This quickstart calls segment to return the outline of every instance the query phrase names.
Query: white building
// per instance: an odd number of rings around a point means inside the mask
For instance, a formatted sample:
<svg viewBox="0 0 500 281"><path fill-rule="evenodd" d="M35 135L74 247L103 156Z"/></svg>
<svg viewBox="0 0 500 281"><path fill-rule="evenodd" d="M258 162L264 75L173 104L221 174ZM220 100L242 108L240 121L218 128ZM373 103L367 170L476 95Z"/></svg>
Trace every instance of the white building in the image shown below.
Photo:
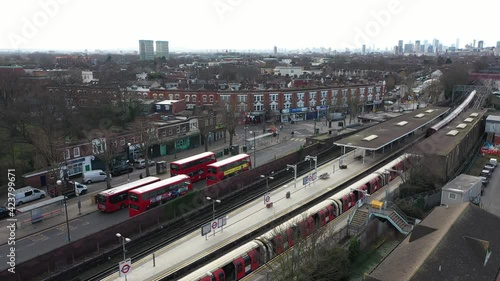
<svg viewBox="0 0 500 281"><path fill-rule="evenodd" d="M169 54L169 42L167 41L157 41L155 42L156 46L156 55L155 53L156 58L161 58L163 57L168 58Z"/></svg>
<svg viewBox="0 0 500 281"><path fill-rule="evenodd" d="M277 75L281 74L281 76L285 76L287 75L291 76L298 75L302 75L303 73L303 68L301 67L283 66L276 66L274 70L274 74Z"/></svg>
<svg viewBox="0 0 500 281"><path fill-rule="evenodd" d="M93 76L93 72L91 71L82 71L82 82L85 83L89 83L93 81L97 81L97 79L94 79Z"/></svg>
<svg viewBox="0 0 500 281"><path fill-rule="evenodd" d="M476 204L480 204L480 198L482 186L482 182L480 178L475 176L472 176L464 174L461 174L448 183L442 188L441 201L441 205L449 205L460 204L466 202L470 202Z"/></svg>

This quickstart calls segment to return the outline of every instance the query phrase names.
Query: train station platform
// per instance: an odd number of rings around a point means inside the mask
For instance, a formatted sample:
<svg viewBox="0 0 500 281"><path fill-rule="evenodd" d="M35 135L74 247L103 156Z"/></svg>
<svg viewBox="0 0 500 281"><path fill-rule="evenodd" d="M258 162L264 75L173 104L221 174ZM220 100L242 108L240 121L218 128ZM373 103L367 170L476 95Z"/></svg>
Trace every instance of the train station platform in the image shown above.
<svg viewBox="0 0 500 281"><path fill-rule="evenodd" d="M226 215L227 223L222 229L217 229L215 233L211 232L206 237L201 235L201 230L195 231L159 250L154 253L155 260L153 265L153 254L137 261L132 261L132 268L127 277L127 281L142 280L159 280L170 275L216 250L230 244L246 233L251 232L271 223L276 218L286 214L299 207L348 180L357 176L362 172L380 161L387 156L378 153L375 157L366 160L364 164L359 160L360 150L354 150L345 155L343 159L343 165L346 165L346 169L339 169L339 160L335 159L317 168L316 179L312 184L305 184L304 179L308 174L302 176L295 181L291 181L271 193L270 200L272 207L267 208L263 198L254 201ZM116 273L102 280L124 280L124 277L119 277L119 272ZM319 175L327 173L330 175L326 180L319 179ZM286 192L290 192L291 196L287 199Z"/></svg>
<svg viewBox="0 0 500 281"><path fill-rule="evenodd" d="M450 108L430 106L425 108L405 113L399 116L371 127L367 129L350 136L334 142L334 145L352 148L359 148L365 151L376 151L382 149L387 146L402 140L406 137L410 136L420 129L424 129L445 115L449 110Z"/></svg>

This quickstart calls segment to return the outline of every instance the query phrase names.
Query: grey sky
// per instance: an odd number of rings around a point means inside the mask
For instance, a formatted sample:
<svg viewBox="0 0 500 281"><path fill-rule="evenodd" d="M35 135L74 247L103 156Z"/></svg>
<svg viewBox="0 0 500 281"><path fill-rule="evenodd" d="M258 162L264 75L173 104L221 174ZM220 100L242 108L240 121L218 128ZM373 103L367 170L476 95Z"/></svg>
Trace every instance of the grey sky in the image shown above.
<svg viewBox="0 0 500 281"><path fill-rule="evenodd" d="M407 0L353 0L349 1L327 0L289 1L275 0L173 0L160 1L146 0L137 1L56 0L0 1L2 13L0 20L0 49L30 49L92 51L96 49L113 50L138 50L138 39L169 40L171 50L190 49L194 50L251 49L271 49L275 46L288 49L322 47L335 49L360 48L362 43L382 49L392 48L400 38L406 42L438 39L449 47L460 37L460 48L476 39L485 41L485 46L494 46L500 39L498 17L500 2L481 0L470 2L459 2L428 0L411 1Z"/></svg>

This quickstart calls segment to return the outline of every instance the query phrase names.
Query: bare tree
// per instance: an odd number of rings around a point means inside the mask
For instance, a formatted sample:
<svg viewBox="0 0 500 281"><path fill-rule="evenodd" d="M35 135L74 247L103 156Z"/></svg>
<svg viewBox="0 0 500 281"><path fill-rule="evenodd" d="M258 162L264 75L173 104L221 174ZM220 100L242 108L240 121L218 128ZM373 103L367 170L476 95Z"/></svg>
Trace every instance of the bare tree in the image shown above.
<svg viewBox="0 0 500 281"><path fill-rule="evenodd" d="M158 143L159 141L157 129L157 125L152 120L146 119L141 119L143 120L138 120L133 123L131 127L132 127L133 131L138 133L141 137L139 141L136 145L140 148L143 153L143 157L145 161L145 166L146 176L150 176L149 165L149 159L150 155L149 150L153 145Z"/></svg>
<svg viewBox="0 0 500 281"><path fill-rule="evenodd" d="M204 109L199 108L195 109L194 113L198 120L198 128L200 132L201 137L204 143L206 153L208 150L208 145L209 137L211 132L214 132L216 125L216 116L215 116L212 108L203 110Z"/></svg>
<svg viewBox="0 0 500 281"><path fill-rule="evenodd" d="M283 239L288 242L283 243L276 241L275 245L282 245L288 243L292 240L294 244L292 248L287 249L273 260L273 266L270 271L271 278L278 281L293 280L315 280L319 281L344 280L348 277L350 264L347 249L339 248L334 237L335 229L332 224L320 228L317 224L314 228L319 228L305 238L306 223L302 224L306 217L296 219L296 223L297 227L293 227L296 231L289 236L286 228L291 226L280 226L273 230L271 236L274 238ZM272 255L276 255L275 251Z"/></svg>
<svg viewBox="0 0 500 281"><path fill-rule="evenodd" d="M233 102L226 103L221 100L219 101L218 107L222 109L221 119L222 123L229 135L229 145L232 146L233 144L233 139L235 135L236 129L239 123L239 116L237 112L237 109L236 104L232 103Z"/></svg>
<svg viewBox="0 0 500 281"><path fill-rule="evenodd" d="M352 95L350 99L348 100L349 116L349 124L353 123L352 122L352 119L355 119L357 116L359 112L359 96L357 95Z"/></svg>
<svg viewBox="0 0 500 281"><path fill-rule="evenodd" d="M90 141L92 148L93 154L100 158L104 162L105 166L105 171L107 175L106 184L107 182L107 189L111 189L111 173L110 168L118 155L118 148L117 137L115 133L109 128L100 128L96 129L89 133Z"/></svg>

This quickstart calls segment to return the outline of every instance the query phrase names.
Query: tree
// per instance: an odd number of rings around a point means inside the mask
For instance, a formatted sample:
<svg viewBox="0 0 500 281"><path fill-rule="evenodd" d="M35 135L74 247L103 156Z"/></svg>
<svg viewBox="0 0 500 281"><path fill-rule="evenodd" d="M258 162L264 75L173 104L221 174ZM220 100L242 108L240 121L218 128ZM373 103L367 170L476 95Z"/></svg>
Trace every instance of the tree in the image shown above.
<svg viewBox="0 0 500 281"><path fill-rule="evenodd" d="M233 140L236 130L237 127L239 123L239 114L235 111L237 111L237 107L235 103L230 102L228 103L223 102L225 101L220 100L218 105L219 109L223 109L221 110L222 112L221 117L222 124L228 133L229 135L229 146L233 146Z"/></svg>
<svg viewBox="0 0 500 281"><path fill-rule="evenodd" d="M465 65L453 64L449 66L448 70L444 71L440 79L442 87L445 92L445 96L447 99L451 97L453 90L454 85L464 85L468 84L469 80L468 70Z"/></svg>
<svg viewBox="0 0 500 281"><path fill-rule="evenodd" d="M359 96L354 93L351 93L351 96L352 95L348 101L349 115L349 124L353 123L352 122L352 119L355 119L357 116L359 112L359 105L360 101L359 100Z"/></svg>
<svg viewBox="0 0 500 281"><path fill-rule="evenodd" d="M143 153L143 157L145 161L146 176L150 176L149 165L149 159L150 155L149 150L153 145L159 142L157 127L153 121L146 119L141 119L143 120L138 120L133 123L132 127L132 131L137 132L142 136L140 141L136 144L140 149Z"/></svg>
<svg viewBox="0 0 500 281"><path fill-rule="evenodd" d="M271 279L279 281L298 280L328 281L343 280L348 280L350 264L348 251L338 246L334 237L335 229L331 224L320 228L316 225L318 229L304 239L302 234L303 228L301 227L291 228L297 231L290 235L294 243L293 248L287 250L273 260L273 266L270 271ZM289 233L283 228L278 227L272 233L272 237L280 236L287 237ZM298 219L295 225L300 225L300 222L306 219L305 217Z"/></svg>
<svg viewBox="0 0 500 281"><path fill-rule="evenodd" d="M105 166L105 171L107 175L106 185L107 183L107 189L111 189L111 173L110 168L115 162L118 155L118 148L117 137L111 128L102 127L89 132L90 141L92 148L93 154L100 158L104 162Z"/></svg>
<svg viewBox="0 0 500 281"><path fill-rule="evenodd" d="M212 108L208 109L204 109L197 107L196 107L193 113L196 117L198 120L198 130L200 131L200 135L202 139L205 146L205 152L208 152L208 142L210 134L210 133L214 131L216 126L216 116L215 116Z"/></svg>

